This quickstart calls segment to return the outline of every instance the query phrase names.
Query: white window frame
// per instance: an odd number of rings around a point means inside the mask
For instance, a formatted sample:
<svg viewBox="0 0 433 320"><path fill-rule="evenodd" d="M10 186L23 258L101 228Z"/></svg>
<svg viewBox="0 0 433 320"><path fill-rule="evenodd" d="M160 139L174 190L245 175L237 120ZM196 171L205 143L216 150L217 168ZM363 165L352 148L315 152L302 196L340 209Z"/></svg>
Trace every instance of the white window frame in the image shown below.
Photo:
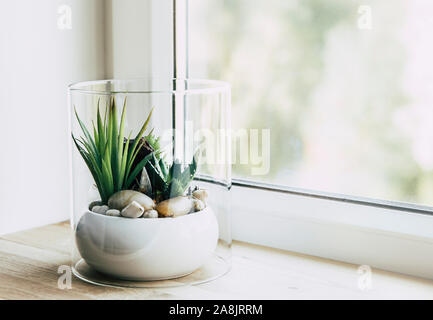
<svg viewBox="0 0 433 320"><path fill-rule="evenodd" d="M427 207L324 193L299 189L278 187L267 184L235 179L233 183L232 196L233 239L237 240L350 263L369 266L396 272L433 279L433 223L432 211Z"/></svg>

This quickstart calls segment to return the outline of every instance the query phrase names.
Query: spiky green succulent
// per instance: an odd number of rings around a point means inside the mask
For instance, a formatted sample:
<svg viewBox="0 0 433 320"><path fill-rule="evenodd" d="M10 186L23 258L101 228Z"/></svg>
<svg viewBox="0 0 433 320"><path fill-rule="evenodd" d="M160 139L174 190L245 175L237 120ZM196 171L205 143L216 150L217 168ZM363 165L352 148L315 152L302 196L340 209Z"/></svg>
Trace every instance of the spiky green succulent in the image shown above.
<svg viewBox="0 0 433 320"><path fill-rule="evenodd" d="M158 159L155 153L151 153L152 158L146 163L146 170L149 176L152 186L155 198L160 200L164 200L180 196L184 194L190 183L194 178L197 168L197 164L196 157L193 157L192 163L184 167L180 162L176 161L175 160L169 168L163 158Z"/></svg>
<svg viewBox="0 0 433 320"><path fill-rule="evenodd" d="M162 154L160 146L160 138L153 134L152 130L146 137L142 138L139 143L142 147L135 161L137 162L146 157L151 157L145 166L152 188L152 194L148 194L158 201L161 201L183 195L194 177L197 169L197 165L196 156L194 156L192 163L184 167L180 162L176 161L171 165L168 165ZM140 174L136 180L134 188L139 189L138 183L140 179Z"/></svg>
<svg viewBox="0 0 433 320"><path fill-rule="evenodd" d="M72 134L73 141L90 171L93 177L103 203L106 204L110 196L119 191L130 189L136 178L151 158L153 154L149 154L137 161L137 156L144 145L138 141L146 141L147 137L143 137L151 117L153 110L151 111L134 140L130 140L131 132L126 139L124 134L125 124L126 98L123 105L120 123L118 123L116 102L113 98L104 115L104 119L102 119L98 102L97 118L96 125L93 121L93 137L80 119L76 110L75 114L84 136L77 138Z"/></svg>

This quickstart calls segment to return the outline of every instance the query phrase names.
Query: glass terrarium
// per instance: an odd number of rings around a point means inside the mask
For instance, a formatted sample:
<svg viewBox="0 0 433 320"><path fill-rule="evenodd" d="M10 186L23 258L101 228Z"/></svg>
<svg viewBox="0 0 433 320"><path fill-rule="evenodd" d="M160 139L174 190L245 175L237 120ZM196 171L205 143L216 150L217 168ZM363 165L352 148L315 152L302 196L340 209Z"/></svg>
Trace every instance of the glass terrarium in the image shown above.
<svg viewBox="0 0 433 320"><path fill-rule="evenodd" d="M230 187L231 182L230 89L225 82L204 80L154 79L129 80L108 80L78 83L70 86L72 146L73 204L71 219L73 234L72 266L74 274L85 281L103 285L137 287L159 287L201 283L217 278L230 269L231 241Z"/></svg>

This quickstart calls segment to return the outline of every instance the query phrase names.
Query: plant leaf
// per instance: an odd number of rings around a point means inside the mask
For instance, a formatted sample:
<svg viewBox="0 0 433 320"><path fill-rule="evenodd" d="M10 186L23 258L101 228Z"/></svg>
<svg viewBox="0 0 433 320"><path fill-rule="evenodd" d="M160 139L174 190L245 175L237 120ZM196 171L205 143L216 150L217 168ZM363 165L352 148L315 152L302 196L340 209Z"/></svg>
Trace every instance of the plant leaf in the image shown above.
<svg viewBox="0 0 433 320"><path fill-rule="evenodd" d="M137 145L138 144L146 129L152 115L154 109L152 108L147 119L143 125L141 129L137 135L132 146L131 150L131 154L133 157L136 156L136 153L135 153ZM138 151L137 152L138 154Z"/></svg>
<svg viewBox="0 0 433 320"><path fill-rule="evenodd" d="M127 101L126 96L125 98L121 117L119 132L117 139L117 172L118 179L117 180L117 190L120 190L122 186L124 178L122 175L123 158L124 150L124 131L125 121L126 99ZM125 165L126 163L126 158L125 160ZM126 150L126 154L127 156L127 152Z"/></svg>
<svg viewBox="0 0 433 320"><path fill-rule="evenodd" d="M79 124L85 136L87 141L88 141L92 148L94 153L96 154L96 146L93 139L92 138L89 132L84 124L79 117L75 107L74 106L74 111Z"/></svg>
<svg viewBox="0 0 433 320"><path fill-rule="evenodd" d="M125 177L126 170L127 164L128 152L130 141L130 134L125 144L123 152L121 164L120 179L120 184L123 188L124 181L126 180Z"/></svg>
<svg viewBox="0 0 433 320"><path fill-rule="evenodd" d="M131 186L137 176L148 162L152 155L153 154L149 154L142 160L138 163L134 169L131 174L128 178L125 186L127 189Z"/></svg>

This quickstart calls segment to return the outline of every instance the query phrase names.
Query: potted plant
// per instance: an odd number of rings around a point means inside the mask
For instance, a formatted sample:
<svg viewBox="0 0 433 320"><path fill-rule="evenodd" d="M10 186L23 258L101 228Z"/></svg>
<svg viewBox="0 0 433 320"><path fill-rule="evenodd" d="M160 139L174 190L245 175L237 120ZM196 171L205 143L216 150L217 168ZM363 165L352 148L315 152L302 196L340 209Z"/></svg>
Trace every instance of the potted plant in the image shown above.
<svg viewBox="0 0 433 320"><path fill-rule="evenodd" d="M77 223L75 239L79 253L89 266L102 273L119 279L130 280L159 280L177 278L191 273L200 267L214 251L218 240L218 224L212 210L207 204L208 191L191 187L197 168L197 154L187 166L178 161L168 164L160 147L160 139L148 127L153 111L149 113L138 134L133 139L130 132L125 133L126 98L119 117L115 99L112 99L103 115L100 110L99 101L96 118L91 129L84 124L75 110L75 116L82 133L81 137L72 136L75 145L91 174L100 197L91 202Z"/></svg>

